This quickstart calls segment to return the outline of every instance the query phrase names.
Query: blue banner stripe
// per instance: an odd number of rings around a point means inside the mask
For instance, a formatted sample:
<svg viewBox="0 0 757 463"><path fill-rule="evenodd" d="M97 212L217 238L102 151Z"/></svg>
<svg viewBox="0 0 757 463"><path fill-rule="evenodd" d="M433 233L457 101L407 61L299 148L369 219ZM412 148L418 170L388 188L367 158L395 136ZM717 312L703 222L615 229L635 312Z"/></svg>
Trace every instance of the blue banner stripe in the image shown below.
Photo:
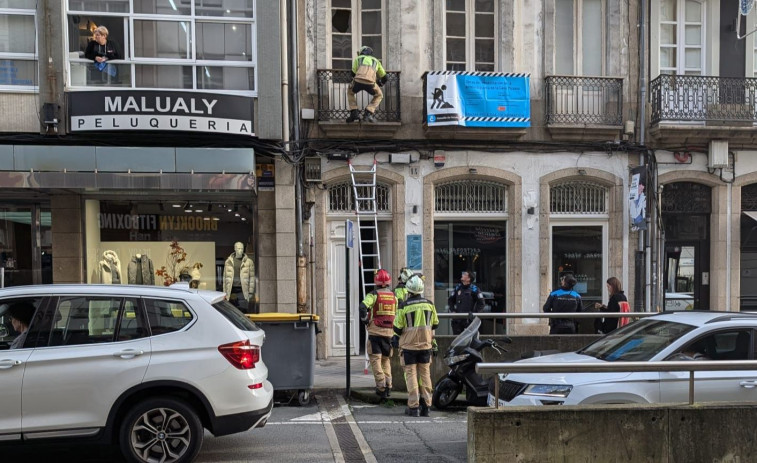
<svg viewBox="0 0 757 463"><path fill-rule="evenodd" d="M483 76L506 77L530 77L530 73L506 73L500 72L466 71L429 71L427 75L450 75L473 76Z"/></svg>

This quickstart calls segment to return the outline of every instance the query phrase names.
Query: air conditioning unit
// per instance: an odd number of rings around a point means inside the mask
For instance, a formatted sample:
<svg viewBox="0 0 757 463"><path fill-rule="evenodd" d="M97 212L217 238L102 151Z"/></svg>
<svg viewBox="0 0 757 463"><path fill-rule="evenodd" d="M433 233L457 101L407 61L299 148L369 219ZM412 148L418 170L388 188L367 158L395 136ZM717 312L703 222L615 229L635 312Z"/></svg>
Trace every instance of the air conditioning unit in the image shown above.
<svg viewBox="0 0 757 463"><path fill-rule="evenodd" d="M727 168L729 164L728 157L728 140L711 140L709 143L708 167L713 168Z"/></svg>
<svg viewBox="0 0 757 463"><path fill-rule="evenodd" d="M305 158L304 165L305 181L309 183L322 183L321 157L312 157L310 158Z"/></svg>

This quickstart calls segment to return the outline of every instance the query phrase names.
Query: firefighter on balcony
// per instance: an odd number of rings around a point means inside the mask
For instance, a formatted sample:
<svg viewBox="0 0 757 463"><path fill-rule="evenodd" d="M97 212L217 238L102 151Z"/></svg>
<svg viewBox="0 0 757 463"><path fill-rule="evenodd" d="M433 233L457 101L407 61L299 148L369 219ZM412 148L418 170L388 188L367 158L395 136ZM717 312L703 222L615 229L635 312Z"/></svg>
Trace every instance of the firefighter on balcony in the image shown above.
<svg viewBox="0 0 757 463"><path fill-rule="evenodd" d="M361 322L365 323L368 336L368 353L376 385L376 394L383 399L389 398L392 386L391 360L392 352L391 340L394 333L394 321L398 303L395 294L389 287L391 280L389 273L383 269L379 269L374 276L374 282L378 288L366 295L359 308Z"/></svg>
<svg viewBox="0 0 757 463"><path fill-rule="evenodd" d="M375 122L374 114L379 104L383 98L383 94L380 87L384 85L387 79L386 73L379 59L373 56L373 51L371 47L366 46L362 46L358 52L358 56L353 61L351 70L353 78L351 85L347 90L347 96L350 109L350 115L345 121L349 123L361 120L357 103L356 94L361 91L365 91L373 96L372 100L365 109L364 120L371 123Z"/></svg>

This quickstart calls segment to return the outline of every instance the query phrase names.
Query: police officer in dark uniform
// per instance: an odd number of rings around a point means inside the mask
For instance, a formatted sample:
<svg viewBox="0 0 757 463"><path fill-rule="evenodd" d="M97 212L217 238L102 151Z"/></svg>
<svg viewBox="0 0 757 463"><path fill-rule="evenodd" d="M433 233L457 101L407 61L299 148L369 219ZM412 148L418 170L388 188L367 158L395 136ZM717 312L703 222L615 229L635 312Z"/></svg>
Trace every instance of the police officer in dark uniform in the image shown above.
<svg viewBox="0 0 757 463"><path fill-rule="evenodd" d="M456 285L451 296L447 299L450 312L457 313L462 313L481 312L485 306L484 296L478 287L472 283L469 271L463 271L460 279L460 283ZM455 335L459 334L470 324L470 320L466 319L452 319L452 330Z"/></svg>
<svg viewBox="0 0 757 463"><path fill-rule="evenodd" d="M550 294L543 307L543 312L547 313L560 312L568 313L582 311L582 302L581 297L573 288L577 281L573 275L568 273L560 277L561 287ZM571 319L560 319L554 318L550 320L550 334L575 334L577 330L575 321Z"/></svg>

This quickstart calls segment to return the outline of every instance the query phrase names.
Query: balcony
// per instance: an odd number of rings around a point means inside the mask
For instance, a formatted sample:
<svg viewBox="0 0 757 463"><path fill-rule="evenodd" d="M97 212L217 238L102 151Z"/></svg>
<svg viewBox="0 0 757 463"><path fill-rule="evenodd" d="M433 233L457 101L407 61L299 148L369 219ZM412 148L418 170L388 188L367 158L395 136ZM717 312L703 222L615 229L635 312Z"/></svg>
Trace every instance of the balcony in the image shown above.
<svg viewBox="0 0 757 463"><path fill-rule="evenodd" d="M615 140L620 134L623 122L623 79L611 77L557 76L546 76L545 81L546 105L546 121L548 130L555 139L577 141L596 141Z"/></svg>
<svg viewBox="0 0 757 463"><path fill-rule="evenodd" d="M326 69L318 69L317 74L318 85L316 113L319 127L330 136L343 137L361 137L372 138L391 137L400 128L401 122L400 89L400 72L387 72L387 81L382 88L383 99L375 113L376 123L357 122L345 123L350 111L347 96L347 90L352 81L352 73L348 70ZM366 92L360 92L356 95L358 107L362 111L373 97Z"/></svg>
<svg viewBox="0 0 757 463"><path fill-rule="evenodd" d="M651 124L650 135L662 144L677 145L707 143L710 139L721 138L729 139L729 146L753 146L757 144L757 131L754 127L757 122L757 78L738 78L710 76L676 75L662 74L650 83Z"/></svg>

